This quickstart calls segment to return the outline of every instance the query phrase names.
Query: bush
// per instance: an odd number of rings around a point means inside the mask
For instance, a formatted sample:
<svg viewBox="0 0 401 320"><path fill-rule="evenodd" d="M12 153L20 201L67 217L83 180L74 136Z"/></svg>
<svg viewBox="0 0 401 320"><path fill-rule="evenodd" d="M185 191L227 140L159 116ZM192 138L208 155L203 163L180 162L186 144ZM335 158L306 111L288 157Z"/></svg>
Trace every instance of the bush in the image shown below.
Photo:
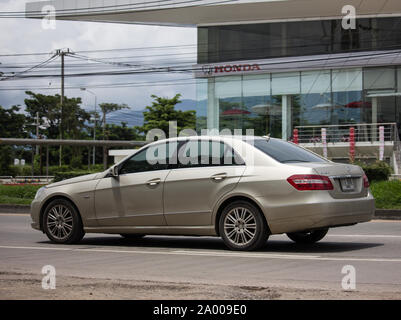
<svg viewBox="0 0 401 320"><path fill-rule="evenodd" d="M64 180L88 174L97 173L93 171L68 171L66 172L57 172L55 175L54 182L58 182Z"/></svg>
<svg viewBox="0 0 401 320"><path fill-rule="evenodd" d="M391 168L386 162L382 161L376 161L375 163L371 164L362 163L358 163L359 166L361 166L367 176L370 182L371 181L379 181L388 180L388 179L392 172Z"/></svg>
<svg viewBox="0 0 401 320"><path fill-rule="evenodd" d="M30 164L23 166L13 166L15 165L10 166L8 172L7 170L7 175L10 176L16 177L17 176L31 176L32 174L32 169ZM60 166L56 165L54 166L49 166L49 168L48 172L49 176L54 176L58 173L60 172L83 171L88 171L87 166L83 166L81 170L72 169L69 165L64 165ZM98 172L103 171L103 165L99 164L101 165L95 165L93 168L91 165L91 169L90 171ZM40 172L39 167L35 167L34 174L36 175L40 175ZM46 167L44 164L43 169L43 175L46 175Z"/></svg>
<svg viewBox="0 0 401 320"><path fill-rule="evenodd" d="M81 168L82 164L82 157L80 156L76 156L72 157L72 158L70 162L70 167L73 169L77 169Z"/></svg>
<svg viewBox="0 0 401 320"><path fill-rule="evenodd" d="M6 175L8 176L12 176L14 177L22 175L20 173L21 171L19 166L17 166L11 165L13 166L9 166L8 170L6 171Z"/></svg>

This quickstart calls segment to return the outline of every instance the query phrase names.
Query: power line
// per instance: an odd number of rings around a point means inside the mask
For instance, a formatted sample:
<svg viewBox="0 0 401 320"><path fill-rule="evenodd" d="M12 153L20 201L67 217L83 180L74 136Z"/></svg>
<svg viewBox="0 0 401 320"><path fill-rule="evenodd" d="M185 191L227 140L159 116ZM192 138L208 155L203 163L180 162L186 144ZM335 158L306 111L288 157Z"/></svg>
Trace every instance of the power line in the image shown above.
<svg viewBox="0 0 401 320"><path fill-rule="evenodd" d="M49 63L54 60L55 56L53 56L51 57L45 61L41 62L41 63L30 68L25 70L18 73L13 74L15 75L5 77L0 79L0 81L5 81L13 78L18 77L23 74L26 73L27 73L37 68L39 68Z"/></svg>
<svg viewBox="0 0 401 320"><path fill-rule="evenodd" d="M184 65L175 65L171 66L161 66L146 68L115 70L93 72L71 73L64 76L69 78L78 77L103 76L131 75L134 74L166 73L164 74L173 73L186 73L202 71L202 66ZM293 69L294 67L289 68L288 64L307 62L331 61L347 59L351 59L354 61L381 56L384 57L389 55L400 54L401 50L394 50L390 52L364 53L349 56L344 55L340 56L322 57L318 58L314 57L310 57L302 59L287 59L286 61L278 60L280 61L259 63L260 66L273 66L283 64L284 62L288 65L282 68L275 68L273 72L283 72L289 69ZM33 75L23 75L9 80L23 80L39 78L53 78L58 76L55 74L37 74ZM296 66L297 70L305 70L310 69L310 66Z"/></svg>
<svg viewBox="0 0 401 320"><path fill-rule="evenodd" d="M157 1L147 2L147 4L151 3L155 3L155 5L134 4L116 5L110 6L106 6L87 8L65 9L59 9L54 12L60 17L64 17L69 16L74 14L78 15L93 14L101 15L112 14L125 14L129 10L147 9L154 10L166 9L171 7L175 7L179 4L190 4L184 7L199 7L211 5L222 4L227 4L231 2L236 2L239 0L216 0L201 4L192 4L195 3L199 3L199 0L187 0L178 2L176 1L172 2L172 0L159 0ZM40 18L46 15L40 11L17 11L13 12L9 11L10 12L0 12L0 18L26 18L28 14L30 18ZM165 2L170 2L172 3L160 4L156 5L158 3L162 3ZM92 10L94 9L104 9L102 10ZM119 9L116 7L125 7ZM112 8L107 10L108 7ZM111 9L116 8L118 9Z"/></svg>
<svg viewBox="0 0 401 320"><path fill-rule="evenodd" d="M158 46L142 47L121 48L111 49L104 49L92 50L74 51L77 53L89 53L105 52L126 51L138 50L161 49L169 49L174 48L191 47L195 47L198 45L196 44L183 44L179 45ZM29 56L44 55L48 55L48 53L11 53L9 54L0 54L0 57L4 57L23 56Z"/></svg>

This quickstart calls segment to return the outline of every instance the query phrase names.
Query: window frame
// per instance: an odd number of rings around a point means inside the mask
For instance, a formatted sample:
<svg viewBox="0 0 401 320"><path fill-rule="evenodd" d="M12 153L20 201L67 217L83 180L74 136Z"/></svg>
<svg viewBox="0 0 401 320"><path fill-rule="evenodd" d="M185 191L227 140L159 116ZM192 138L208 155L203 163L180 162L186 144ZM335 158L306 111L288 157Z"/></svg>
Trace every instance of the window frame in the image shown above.
<svg viewBox="0 0 401 320"><path fill-rule="evenodd" d="M177 141L172 141L162 142L144 147L144 148L139 150L134 154L130 157L122 162L118 166L119 175L123 175L139 173L156 171L169 170L175 169L178 165L178 160L176 164L170 164L169 161L170 157L166 158L167 162L165 168L140 171L125 173L120 173L126 163L132 159L132 158L141 154L144 152L147 152L149 148L153 147L157 147L159 145L164 144L168 145L172 143L176 143L177 147L176 152L179 150L185 141L175 140ZM150 165L153 166L155 165Z"/></svg>
<svg viewBox="0 0 401 320"><path fill-rule="evenodd" d="M232 150L233 152L234 158L237 157L243 162L240 164L234 162L231 164L226 164L228 165L223 164L213 165L209 160L209 163L207 164L198 163L197 165L182 165L178 160L177 167L173 169L175 170L180 169L206 168L219 167L240 166L245 166L246 164L245 160L239 154L232 146L221 140L205 139L189 139L184 141L184 143L179 146L177 150L179 155L181 149L190 142L195 142L199 143L203 141L210 143L216 142L221 144L225 147L226 146Z"/></svg>

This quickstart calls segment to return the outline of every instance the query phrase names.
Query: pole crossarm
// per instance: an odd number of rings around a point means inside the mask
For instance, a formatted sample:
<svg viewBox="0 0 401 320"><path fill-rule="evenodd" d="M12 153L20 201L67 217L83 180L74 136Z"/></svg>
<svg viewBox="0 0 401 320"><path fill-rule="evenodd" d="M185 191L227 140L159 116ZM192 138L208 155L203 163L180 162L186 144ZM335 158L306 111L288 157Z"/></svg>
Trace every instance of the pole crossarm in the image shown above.
<svg viewBox="0 0 401 320"><path fill-rule="evenodd" d="M142 141L130 141L108 140L71 140L49 139L30 139L8 138L0 138L0 145L33 145L56 146L64 145L75 146L79 146L112 147L139 147L144 146L148 142Z"/></svg>

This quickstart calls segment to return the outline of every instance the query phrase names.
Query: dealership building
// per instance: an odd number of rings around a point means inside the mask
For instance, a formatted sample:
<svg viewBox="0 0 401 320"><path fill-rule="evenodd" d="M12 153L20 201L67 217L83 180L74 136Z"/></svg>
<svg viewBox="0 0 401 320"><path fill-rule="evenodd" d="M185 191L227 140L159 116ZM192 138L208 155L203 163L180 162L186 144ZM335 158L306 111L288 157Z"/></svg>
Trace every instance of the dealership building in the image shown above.
<svg viewBox="0 0 401 320"><path fill-rule="evenodd" d="M32 17L46 5L55 6L58 19L105 22L197 27L198 33L198 43L197 64L193 66L194 76L197 80L197 92L198 108L205 108L206 119L199 119L199 129L253 129L258 136L267 134L284 139L296 139L320 153L323 127L331 158L344 158L350 137L350 127L354 128L357 151L366 156L376 157L380 140L384 143L384 156L394 164L400 156L397 154L401 119L401 0L241 0L233 1L221 0L177 1L133 0L83 0L78 1L57 0L26 3L27 16ZM356 19L352 20L352 7L356 9Z"/></svg>

